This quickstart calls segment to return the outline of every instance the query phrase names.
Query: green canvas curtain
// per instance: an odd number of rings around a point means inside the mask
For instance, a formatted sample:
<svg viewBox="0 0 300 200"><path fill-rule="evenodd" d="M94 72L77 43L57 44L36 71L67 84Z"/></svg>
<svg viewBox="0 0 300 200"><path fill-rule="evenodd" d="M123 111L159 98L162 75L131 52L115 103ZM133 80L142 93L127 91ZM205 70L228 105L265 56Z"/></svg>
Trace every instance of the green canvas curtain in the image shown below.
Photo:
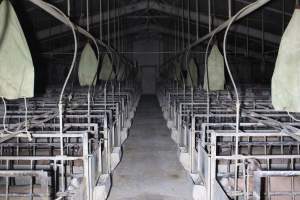
<svg viewBox="0 0 300 200"><path fill-rule="evenodd" d="M107 54L105 54L102 61L102 65L99 77L100 80L105 80L103 81L111 80L115 79L115 75L116 76L114 71L113 70L113 66L109 57Z"/></svg>
<svg viewBox="0 0 300 200"><path fill-rule="evenodd" d="M16 99L26 97L30 98L34 96L34 68L32 59L30 51L27 42L20 24L16 14L12 5L8 0L3 0L0 4L0 96L9 99Z"/></svg>
<svg viewBox="0 0 300 200"><path fill-rule="evenodd" d="M142 81L143 74L142 73L142 67L139 65L138 64L136 61L135 66L136 70L137 68L137 79L138 81Z"/></svg>
<svg viewBox="0 0 300 200"><path fill-rule="evenodd" d="M300 10L296 9L284 34L281 41L277 59L272 79L272 103L275 109L278 110L293 112L300 112Z"/></svg>
<svg viewBox="0 0 300 200"><path fill-rule="evenodd" d="M179 62L175 61L174 66L174 73L173 71L174 76L173 76L175 81L180 81L181 79L181 67Z"/></svg>
<svg viewBox="0 0 300 200"><path fill-rule="evenodd" d="M191 59L188 66L189 70L187 73L186 85L190 87L192 86L197 87L198 85L198 68L196 64L194 59Z"/></svg>
<svg viewBox="0 0 300 200"><path fill-rule="evenodd" d="M206 90L207 90L207 72L208 70L208 76L209 90L212 91L224 90L225 81L224 66L224 60L223 56L216 45L214 45L211 51L207 61L207 70L204 75L204 84L203 89Z"/></svg>
<svg viewBox="0 0 300 200"><path fill-rule="evenodd" d="M123 64L121 64L117 75L117 80L119 81L123 81L125 78L126 75L125 72L126 74L125 69L125 65Z"/></svg>
<svg viewBox="0 0 300 200"><path fill-rule="evenodd" d="M79 65L78 72L79 82L81 86L87 86L96 85L97 80L97 76L96 78L94 77L98 75L97 74L98 63L97 58L94 52L94 51L89 43L87 43L84 48L81 55Z"/></svg>

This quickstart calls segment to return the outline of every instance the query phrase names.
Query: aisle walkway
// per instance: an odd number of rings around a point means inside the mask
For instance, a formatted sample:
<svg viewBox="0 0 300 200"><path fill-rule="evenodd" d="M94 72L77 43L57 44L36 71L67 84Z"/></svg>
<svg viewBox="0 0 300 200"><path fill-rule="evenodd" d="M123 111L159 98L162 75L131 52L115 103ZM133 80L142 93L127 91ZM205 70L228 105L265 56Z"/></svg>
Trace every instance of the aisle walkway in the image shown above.
<svg viewBox="0 0 300 200"><path fill-rule="evenodd" d="M122 161L116 169L113 175L113 184L109 200L192 200L192 182L189 176L180 163L177 157L177 149L176 145L171 139L169 130L168 130L157 100L155 96L143 96L138 107L130 132L130 135L124 145Z"/></svg>

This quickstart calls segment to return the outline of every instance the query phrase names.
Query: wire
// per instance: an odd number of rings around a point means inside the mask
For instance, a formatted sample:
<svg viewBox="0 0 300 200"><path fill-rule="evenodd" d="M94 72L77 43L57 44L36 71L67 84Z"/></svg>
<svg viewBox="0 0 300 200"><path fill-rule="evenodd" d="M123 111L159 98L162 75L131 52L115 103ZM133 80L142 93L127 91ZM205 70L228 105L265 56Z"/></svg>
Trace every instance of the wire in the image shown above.
<svg viewBox="0 0 300 200"><path fill-rule="evenodd" d="M224 35L223 46L224 57L226 68L228 72L229 76L234 88L234 90L236 97L236 134L240 133L239 132L239 128L240 108L240 103L238 90L231 72L229 65L227 56L227 52L226 48L228 32L229 32L231 26L234 22L240 15L241 14L256 4L259 1L253 2L255 3L250 4L242 9L233 17L231 19L228 25ZM239 152L239 148L238 147L239 139L237 135L235 138L235 155L237 156ZM236 160L235 163L235 171L234 175L236 181L238 177L238 160ZM237 191L238 184L235 180L234 190ZM236 196L235 199L237 199Z"/></svg>
<svg viewBox="0 0 300 200"><path fill-rule="evenodd" d="M191 81L191 87L194 87L194 81L191 74L189 66L188 57L189 59L190 50L187 50L185 56L184 55L185 59L185 64L189 77Z"/></svg>
<svg viewBox="0 0 300 200"><path fill-rule="evenodd" d="M63 86L61 92L59 99L59 103L62 103L62 100L65 89L71 75L74 67L75 65L77 54L77 48L78 48L76 32L75 31L75 27L74 25L66 15L60 10L54 6L48 3L44 2L42 2L46 5L52 8L57 11L57 13L64 17L66 21L70 26L73 33L74 41L74 53L73 58L70 69L69 70L68 74L66 78Z"/></svg>
<svg viewBox="0 0 300 200"><path fill-rule="evenodd" d="M77 38L75 30L75 26L70 20L61 10L54 6L46 2L39 0L29 0L33 3L45 10L56 18L58 19L69 26L70 26L71 29L74 37L74 43L75 48L74 49L74 53L72 63L68 74L66 78L59 97L59 103L61 103L66 86L73 70L75 63L77 55L77 50L78 46L77 42ZM79 32L80 27L76 26Z"/></svg>
<svg viewBox="0 0 300 200"><path fill-rule="evenodd" d="M236 133L240 132L239 131L239 126L240 108L240 102L239 95L236 84L235 82L229 66L227 55L227 49L226 51L227 43L227 37L231 26L238 17L244 12L256 4L258 1L255 2L251 4L250 4L242 9L233 17L232 18L229 23L224 35L223 45L223 49L224 55L225 65L231 81L233 85L235 94L236 96Z"/></svg>
<svg viewBox="0 0 300 200"><path fill-rule="evenodd" d="M48 3L41 1L32 0L30 1L35 2L39 4L39 6L46 10L52 15L57 18L63 17L61 18L61 22L65 23L70 26L71 29L73 34L74 40L74 53L72 62L68 74L66 78L59 97L58 110L59 108L59 117L60 137L60 144L61 156L63 157L64 154L63 137L63 109L62 100L64 92L75 65L77 54L77 50L78 46L77 42L77 38L75 30L75 26L65 14L60 10L54 6ZM64 175L64 170L63 166L64 160L63 158L61 160L61 170L62 178ZM61 190L64 191L65 189L65 181L66 180L62 179ZM78 30L79 29L81 28L76 26ZM88 36L89 34L90 33L85 34ZM48 8L52 8L52 10L50 9Z"/></svg>
<svg viewBox="0 0 300 200"><path fill-rule="evenodd" d="M110 47L103 42L103 41L95 39L91 34L83 29L79 26L74 25L64 13L54 6L43 1L39 0L29 0L33 3L40 7L53 16L62 22L71 27L74 37L75 44L75 48L73 60L68 74L65 81L60 95L59 102L60 103L62 103L62 100L65 89L74 67L77 54L77 42L75 30L76 27L76 30L92 40L95 44L97 49L98 58L98 62L99 64L100 53L98 45L97 46L98 43L107 49L107 50L113 59L113 53ZM96 80L97 74L95 74L94 81ZM114 60L111 61L114 63Z"/></svg>
<svg viewBox="0 0 300 200"><path fill-rule="evenodd" d="M114 60L115 59L111 58L112 60L112 64L111 62L112 67L112 71L111 69L108 79L107 77L107 81L106 79L105 82L104 86L105 90L106 90L108 82L109 81L111 81L112 76L114 72L113 65L114 67ZM111 59L109 57L108 55L108 59Z"/></svg>
<svg viewBox="0 0 300 200"><path fill-rule="evenodd" d="M24 120L25 127L24 129L16 131L9 131L6 127L6 121L7 111L7 107L6 102L3 96L1 97L4 107L4 113L2 121L3 127L4 132L11 134L17 135L20 134L26 133L28 137L28 140L31 141L32 139L30 132L28 130L28 111L26 98L24 98L25 108L25 122ZM1 135L3 135L3 133L1 130Z"/></svg>

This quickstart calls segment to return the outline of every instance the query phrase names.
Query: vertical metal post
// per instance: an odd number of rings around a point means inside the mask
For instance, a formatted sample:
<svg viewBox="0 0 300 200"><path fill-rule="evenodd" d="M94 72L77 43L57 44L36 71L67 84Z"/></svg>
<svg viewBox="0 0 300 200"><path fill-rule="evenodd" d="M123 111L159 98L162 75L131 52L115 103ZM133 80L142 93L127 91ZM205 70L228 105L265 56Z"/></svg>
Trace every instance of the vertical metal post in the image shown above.
<svg viewBox="0 0 300 200"><path fill-rule="evenodd" d="M284 33L285 29L285 0L282 0L282 33Z"/></svg>
<svg viewBox="0 0 300 200"><path fill-rule="evenodd" d="M88 97L87 95L88 100L87 98L88 102L88 130L90 131L91 126L90 128L91 118L90 114L91 116L91 112L90 109L91 111L90 106L90 91L88 91Z"/></svg>
<svg viewBox="0 0 300 200"><path fill-rule="evenodd" d="M9 200L8 196L9 190L9 177L8 176L4 179L6 179L5 184L6 182L5 186L6 184L5 189L6 187L5 192L5 200ZM6 160L6 170L9 170L9 162L10 161Z"/></svg>
<svg viewBox="0 0 300 200"><path fill-rule="evenodd" d="M113 81L111 81L112 93L112 102L114 106L115 104L115 89ZM115 140L116 138L114 134L112 134L112 147L115 147ZM118 146L117 144L116 146Z"/></svg>
<svg viewBox="0 0 300 200"><path fill-rule="evenodd" d="M195 4L196 2L196 37L198 41L199 38L199 0L196 0Z"/></svg>
<svg viewBox="0 0 300 200"><path fill-rule="evenodd" d="M118 27L117 29L118 35L117 33L118 37L118 43L117 48L119 51L120 53L120 37L121 39L120 32L120 0L117 0L117 8L118 6L117 10L118 14L117 13L118 18L117 27Z"/></svg>
<svg viewBox="0 0 300 200"><path fill-rule="evenodd" d="M117 37L116 32L117 34L116 23L116 19L117 15L115 14L117 14L116 9L116 0L113 1L114 5L114 8L113 6L114 10L114 17L113 15L114 19L113 22L114 20L114 48L117 48Z"/></svg>
<svg viewBox="0 0 300 200"><path fill-rule="evenodd" d="M60 133L60 151L61 161L60 165L61 171L61 191L64 192L65 190L65 182L64 175L65 177L64 170L64 160L63 158L64 154L64 150L63 133L63 107L62 102L59 102L59 106L58 104L59 110L59 117Z"/></svg>
<svg viewBox="0 0 300 200"><path fill-rule="evenodd" d="M232 16L232 0L228 0L228 15L230 19Z"/></svg>
<svg viewBox="0 0 300 200"><path fill-rule="evenodd" d="M84 171L86 190L86 196L87 200L90 200L90 195L92 194L91 189L90 181L91 177L89 171L89 157L88 152L89 154L88 147L88 133L84 133L83 136L82 140L83 144L83 157Z"/></svg>
<svg viewBox="0 0 300 200"><path fill-rule="evenodd" d="M209 32L211 32L212 28L212 24L211 11L211 0L208 0L208 21L209 19L208 24L209 28Z"/></svg>
<svg viewBox="0 0 300 200"><path fill-rule="evenodd" d="M86 20L87 26L86 24L87 28L87 32L89 32L89 27L90 29L89 24L90 26L89 17L89 0L86 0L86 16L87 14Z"/></svg>
<svg viewBox="0 0 300 200"><path fill-rule="evenodd" d="M120 124L122 119L123 121L124 119L124 118L123 116L121 120L121 115L120 110L118 113L119 123L118 128L119 142L120 142L119 145L120 147L122 143L121 136L121 129ZM121 97L121 84L119 80L118 89L118 100L120 103ZM122 109L121 113L122 111L122 116L124 112Z"/></svg>
<svg viewBox="0 0 300 200"><path fill-rule="evenodd" d="M108 47L110 47L110 0L107 0L107 10L108 8L107 15L108 19L107 20L107 35L108 39L107 44L108 42Z"/></svg>
<svg viewBox="0 0 300 200"><path fill-rule="evenodd" d="M261 32L262 30L261 41L261 54L263 59L264 57L264 50L265 52L264 48L265 50L264 45L265 34L264 31L265 33L264 28L264 10L262 7L261 14L261 30L262 28Z"/></svg>
<svg viewBox="0 0 300 200"><path fill-rule="evenodd" d="M210 174L210 190L209 195L210 193L210 198L208 199L215 199L214 188L215 188L216 176L217 171L216 168L216 136L214 132L212 133L211 134L211 155L210 170L211 170L209 174Z"/></svg>
<svg viewBox="0 0 300 200"><path fill-rule="evenodd" d="M197 172L200 173L200 171L202 167L201 167L203 162L201 156L201 150L200 152L201 146L200 141L198 137L197 144Z"/></svg>
<svg viewBox="0 0 300 200"><path fill-rule="evenodd" d="M179 9L180 4L180 0L178 0L177 5L177 16L178 14L177 19L177 42L178 48L177 48L179 51L180 47L180 42L179 44L180 40L180 7Z"/></svg>
<svg viewBox="0 0 300 200"><path fill-rule="evenodd" d="M184 13L185 15L184 10L184 0L182 0L182 49L184 49L185 45L185 35L184 30L185 32L184 23Z"/></svg>
<svg viewBox="0 0 300 200"><path fill-rule="evenodd" d="M120 13L121 9L119 9L120 24L120 47L119 45L120 52L123 52L122 45L123 37L125 37L125 34L122 38L121 34L121 30L123 30L124 24L124 18L122 17L120 17ZM121 2L123 1L119 0L119 7L121 7Z"/></svg>
<svg viewBox="0 0 300 200"><path fill-rule="evenodd" d="M102 0L98 0L100 1L99 4L99 22L100 24L99 29L100 41L104 40L103 39L103 34L102 30L103 32L102 19Z"/></svg>
<svg viewBox="0 0 300 200"><path fill-rule="evenodd" d="M181 146L182 142L181 140L182 136L182 106L183 105L179 104L180 107L179 108L178 124L177 133L177 142L180 148L182 145Z"/></svg>
<svg viewBox="0 0 300 200"><path fill-rule="evenodd" d="M174 46L175 48L174 49L176 54L177 50L177 24L175 20L174 22L174 32L175 32L174 36L175 34L174 39ZM173 6L175 9L176 5L176 1L173 2Z"/></svg>
<svg viewBox="0 0 300 200"><path fill-rule="evenodd" d="M191 172L193 175L194 171L194 161L195 153L194 155L195 151L195 138L196 140L195 133L195 119L192 115L192 124L190 138L190 154L191 158L190 162L191 166Z"/></svg>
<svg viewBox="0 0 300 200"><path fill-rule="evenodd" d="M70 0L67 0L67 14L69 18L70 16Z"/></svg>
<svg viewBox="0 0 300 200"><path fill-rule="evenodd" d="M248 58L249 56L249 17L248 15L246 19L247 21L247 27L246 42L246 54Z"/></svg>
<svg viewBox="0 0 300 200"><path fill-rule="evenodd" d="M190 34L191 36L190 29L190 0L188 0L188 45L189 47L191 43Z"/></svg>
<svg viewBox="0 0 300 200"><path fill-rule="evenodd" d="M254 172L253 179L253 183L256 183L254 184L253 193L253 199L256 200L260 200L261 198L261 177L255 174L260 173L258 172Z"/></svg>
<svg viewBox="0 0 300 200"><path fill-rule="evenodd" d="M98 153L98 164L97 162L98 166L98 172L99 174L103 174L103 168L102 161L103 157L102 156L102 145L103 139L99 139L99 143L98 147L97 151L98 149L97 155ZM107 118L105 118L104 123L106 119Z"/></svg>

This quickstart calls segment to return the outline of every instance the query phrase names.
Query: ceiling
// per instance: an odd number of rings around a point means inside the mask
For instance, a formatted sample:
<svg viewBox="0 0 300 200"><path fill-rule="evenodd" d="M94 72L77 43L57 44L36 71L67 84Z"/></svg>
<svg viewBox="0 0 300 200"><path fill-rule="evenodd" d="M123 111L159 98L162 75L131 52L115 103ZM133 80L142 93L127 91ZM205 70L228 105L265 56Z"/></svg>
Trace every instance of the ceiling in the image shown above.
<svg viewBox="0 0 300 200"><path fill-rule="evenodd" d="M185 44L187 44L189 38L191 42L197 38L208 33L208 0L88 0L89 6L89 10L90 32L96 37L103 39L107 43L109 36L110 40L110 45L119 50L126 51L130 42L147 37L156 37L169 42L176 43L177 49L183 48L181 47L183 35L185 39ZM264 8L257 11L240 21L232 31L229 41L231 45L242 50L246 48L245 42L248 37L249 40L249 51L259 52L262 46L260 42L264 41L264 52L271 52L276 51L283 31L289 21L294 9L295 0L274 0ZM11 0L15 8L29 42L33 47L33 51L42 52L42 54L63 54L67 55L72 49L73 40L70 29L28 1ZM70 0L70 19L86 29L87 4L87 0ZM213 27L218 25L228 18L228 4L227 0L211 0L211 11L213 19ZM232 0L232 12L233 14L255 0ZM46 0L66 13L68 10L68 0ZM83 36L80 40L81 45L85 43ZM100 12L100 3L101 1L102 12Z"/></svg>

